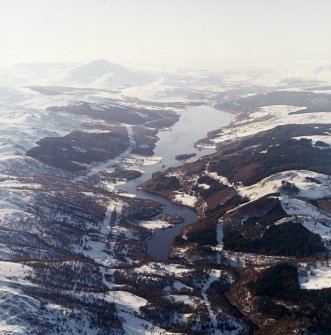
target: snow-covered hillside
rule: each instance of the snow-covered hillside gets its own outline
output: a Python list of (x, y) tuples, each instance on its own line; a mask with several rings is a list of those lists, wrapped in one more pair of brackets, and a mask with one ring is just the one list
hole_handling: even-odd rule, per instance
[[(310, 79), (299, 81), (284, 76), (266, 87), (253, 81), (267, 75), (249, 72), (214, 74), (205, 72), (149, 73), (129, 69), (105, 60), (98, 60), (85, 64), (22, 64), (0, 72), (0, 271), (2, 284), (0, 292), (0, 334), (177, 334), (182, 333), (213, 334), (249, 334), (253, 328), (251, 321), (259, 323), (251, 312), (258, 303), (245, 285), (247, 278), (257, 278), (264, 266), (269, 267), (284, 259), (296, 262), (294, 257), (324, 257), (330, 246), (330, 226), (331, 201), (329, 160), (330, 148), (330, 118), (328, 89), (320, 82), (309, 89)], [(161, 194), (173, 201), (195, 209), (199, 217), (198, 223), (184, 229), (170, 249), (171, 260), (165, 262), (154, 261), (147, 252), (147, 243), (155, 230), (163, 232), (183, 221), (181, 217), (161, 214), (165, 206), (161, 203), (117, 190), (117, 186), (138, 177), (163, 158), (152, 156), (160, 131), (166, 131), (178, 121), (184, 108), (194, 105), (223, 107), (235, 114), (229, 127), (211, 132), (201, 145), (218, 147), (213, 155), (186, 162), (181, 167), (153, 175), (160, 181)], [(302, 288), (329, 287), (328, 267), (317, 265), (317, 270), (302, 274)], [(308, 260), (300, 260), (302, 267), (312, 266)], [(242, 292), (242, 297), (237, 297), (235, 291)]]

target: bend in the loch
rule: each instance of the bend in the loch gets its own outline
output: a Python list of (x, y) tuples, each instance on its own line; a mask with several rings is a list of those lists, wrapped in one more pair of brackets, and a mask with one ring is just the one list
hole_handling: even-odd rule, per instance
[(231, 118), (231, 114), (206, 106), (187, 108), (181, 115), (180, 119), (171, 129), (159, 132), (159, 138), (154, 151), (154, 157), (162, 157), (161, 161), (153, 165), (144, 165), (142, 168), (143, 172), (142, 176), (117, 187), (118, 190), (134, 194), (139, 198), (154, 200), (164, 204), (165, 208), (161, 214), (167, 214), (181, 216), (185, 222), (166, 229), (156, 229), (152, 237), (148, 242), (147, 251), (150, 256), (157, 260), (164, 261), (168, 261), (169, 248), (175, 238), (185, 226), (189, 225), (195, 222), (198, 218), (196, 212), (191, 208), (173, 203), (161, 196), (137, 189), (137, 187), (145, 181), (151, 178), (153, 173), (159, 171), (172, 167), (178, 166), (183, 163), (175, 159), (176, 155), (188, 153), (195, 153), (197, 158), (214, 152), (214, 149), (198, 149), (193, 145), (199, 140), (206, 137), (208, 132), (215, 129), (227, 126), (230, 122)]

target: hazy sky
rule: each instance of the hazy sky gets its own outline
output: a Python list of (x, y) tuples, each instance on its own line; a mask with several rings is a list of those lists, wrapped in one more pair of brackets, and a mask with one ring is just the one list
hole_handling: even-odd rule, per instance
[(0, 0), (0, 41), (1, 45), (0, 60), (2, 64), (18, 62), (43, 61), (66, 61), (83, 62), (98, 58), (104, 58), (128, 65), (149, 64), (179, 67), (214, 68), (218, 69), (241, 66), (261, 66), (298, 65), (310, 62), (331, 62), (331, 45), (330, 41), (331, 25), (331, 0), (325, 0)]

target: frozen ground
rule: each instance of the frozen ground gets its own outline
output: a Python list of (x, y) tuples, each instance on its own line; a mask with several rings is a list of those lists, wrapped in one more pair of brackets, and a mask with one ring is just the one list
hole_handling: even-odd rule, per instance
[(317, 264), (302, 265), (299, 269), (299, 281), (301, 288), (306, 289), (316, 289), (331, 288), (331, 269), (330, 264), (315, 263)]
[(282, 181), (286, 181), (295, 185), (299, 189), (299, 193), (296, 196), (304, 197), (310, 199), (319, 199), (331, 196), (331, 178), (330, 176), (306, 170), (292, 170), (288, 171), (277, 173), (270, 176), (253, 185), (245, 187), (241, 186), (235, 186), (236, 188), (242, 196), (248, 196), (252, 201), (268, 194), (279, 192), (281, 191)]
[(175, 201), (187, 206), (192, 207), (194, 207), (197, 201), (197, 198), (194, 196), (187, 194), (186, 194), (182, 192), (178, 192), (174, 195), (174, 199)]
[(256, 134), (256, 133), (272, 129), (279, 125), (292, 124), (309, 124), (330, 123), (330, 113), (326, 112), (313, 113), (291, 114), (291, 113), (305, 109), (305, 107), (284, 105), (273, 105), (259, 108), (256, 112), (249, 114), (248, 118), (243, 121), (239, 121), (234, 116), (230, 127), (224, 129), (216, 136), (211, 139), (211, 140), (215, 145), (229, 140), (233, 141), (237, 139)]

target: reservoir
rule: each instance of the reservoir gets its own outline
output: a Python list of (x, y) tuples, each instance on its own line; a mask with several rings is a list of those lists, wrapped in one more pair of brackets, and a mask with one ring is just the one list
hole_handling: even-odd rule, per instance
[(161, 171), (171, 167), (179, 166), (184, 163), (175, 159), (175, 155), (190, 153), (196, 153), (195, 159), (216, 151), (213, 149), (198, 149), (193, 146), (199, 140), (206, 137), (208, 132), (229, 125), (231, 118), (231, 114), (206, 106), (200, 106), (196, 107), (190, 107), (183, 111), (179, 120), (172, 128), (159, 132), (158, 136), (159, 140), (154, 151), (154, 157), (162, 157), (162, 160), (156, 164), (142, 166), (143, 174), (140, 178), (130, 181), (124, 185), (119, 185), (116, 189), (134, 194), (139, 198), (155, 200), (165, 205), (165, 209), (160, 215), (168, 214), (182, 216), (185, 222), (166, 229), (156, 229), (152, 238), (148, 241), (147, 248), (148, 254), (157, 260), (164, 261), (168, 261), (169, 248), (175, 238), (185, 226), (194, 223), (197, 219), (197, 213), (192, 209), (185, 206), (173, 203), (164, 197), (137, 189), (143, 182), (151, 178), (154, 172)]

